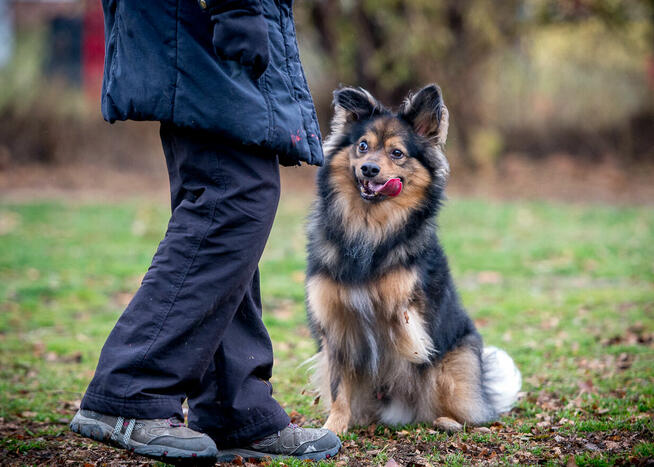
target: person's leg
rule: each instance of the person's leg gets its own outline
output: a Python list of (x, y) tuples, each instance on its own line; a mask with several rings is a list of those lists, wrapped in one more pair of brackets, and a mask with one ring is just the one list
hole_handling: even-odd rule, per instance
[(305, 429), (288, 423), (289, 418), (282, 410), (279, 414), (262, 412), (260, 408), (274, 406), (269, 402), (272, 398), (272, 386), (269, 381), (272, 374), (273, 358), (272, 344), (262, 320), (259, 275), (257, 270), (234, 318), (228, 328), (209, 368), (195, 392), (189, 393), (189, 427), (209, 435), (222, 450), (218, 453), (218, 462), (230, 462), (237, 457), (252, 458), (291, 456), (303, 459), (319, 460), (338, 454), (341, 444), (337, 436), (326, 429)]
[[(162, 127), (162, 139), (172, 179), (178, 175), (179, 188), (173, 187), (172, 202), (174, 209), (166, 234), (136, 295), (116, 324), (103, 349), (95, 375), (82, 402), (83, 409), (133, 418), (163, 418), (181, 415), (181, 404), (187, 394), (197, 387), (213, 361), (221, 342), (249, 288), (271, 227), (279, 198), (279, 170), (276, 158), (260, 156), (249, 150), (232, 148), (221, 145), (217, 136), (196, 131)], [(264, 425), (283, 426), (287, 421), (286, 415), (272, 397), (261, 398), (261, 406), (256, 408)], [(241, 342), (243, 348), (259, 349), (256, 335), (247, 335)], [(230, 388), (233, 384), (228, 375), (220, 384)], [(255, 416), (248, 422), (257, 423)]]
[[(257, 155), (253, 149), (222, 147), (215, 136), (195, 131), (162, 127), (162, 139), (171, 177), (171, 200), (173, 211), (168, 230), (136, 295), (119, 320), (104, 346), (95, 376), (82, 400), (82, 407), (71, 423), (71, 429), (88, 437), (118, 445), (152, 457), (203, 457), (229, 461), (235, 457), (292, 456), (309, 459), (320, 459), (335, 454), (341, 446), (335, 434), (323, 429), (304, 429), (288, 424), (288, 416), (271, 396), (270, 387), (264, 382), (270, 375), (271, 350), (269, 338), (261, 321), (258, 290), (252, 288), (258, 262), (269, 234), (279, 198), (279, 170), (276, 158)], [(245, 446), (218, 454), (211, 438), (174, 421), (158, 419), (175, 416), (181, 418), (181, 403), (188, 394), (193, 395), (192, 425)], [(216, 410), (211, 401), (222, 389), (229, 410)], [(248, 360), (261, 363), (243, 371), (235, 371), (245, 351)], [(258, 442), (245, 442), (249, 436), (258, 437), (270, 433)], [(209, 388), (205, 395), (198, 387)]]
[(287, 426), (289, 419), (280, 407), (278, 413), (262, 413), (261, 408), (272, 407), (272, 387), (269, 381), (272, 374), (273, 358), (272, 344), (262, 320), (261, 304), (259, 286), (259, 274), (257, 270), (234, 318), (227, 329), (213, 361), (196, 392), (189, 393), (189, 427), (208, 434), (221, 446), (237, 446), (256, 439), (260, 439)]

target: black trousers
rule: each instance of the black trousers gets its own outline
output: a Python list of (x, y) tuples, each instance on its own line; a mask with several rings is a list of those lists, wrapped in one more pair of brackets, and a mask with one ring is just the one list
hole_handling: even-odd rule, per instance
[(224, 145), (214, 134), (162, 125), (161, 137), (170, 177), (172, 213), (166, 233), (136, 294), (114, 327), (103, 348), (95, 374), (82, 401), (82, 408), (129, 418), (164, 418), (182, 415), (181, 403), (188, 397), (190, 427), (209, 434), (219, 446), (232, 446), (263, 437), (289, 424), (288, 415), (272, 397), (271, 375), (273, 360), (272, 346), (261, 316), (258, 264), (271, 228), (279, 200), (280, 181), (277, 158), (257, 150)]

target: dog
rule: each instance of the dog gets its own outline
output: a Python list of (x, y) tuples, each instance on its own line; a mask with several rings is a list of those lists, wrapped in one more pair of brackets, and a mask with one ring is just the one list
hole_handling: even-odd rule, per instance
[(377, 423), (393, 425), (427, 422), (449, 432), (460, 431), (464, 425), (478, 425), (492, 421), (515, 404), (521, 385), (521, 375), (506, 351), (483, 346), (482, 339), (461, 304), (443, 250), (437, 239), (435, 217), (443, 201), (449, 166), (443, 151), (448, 131), (448, 113), (439, 86), (432, 84), (409, 96), (397, 112), (389, 110), (364, 89), (344, 88), (334, 91), (334, 113), (330, 133), (324, 144), (326, 161), (317, 174), (318, 195), (308, 220), (306, 299), (309, 324), (319, 350), (313, 358), (313, 380), (330, 411), (325, 427), (340, 435), (353, 426)]

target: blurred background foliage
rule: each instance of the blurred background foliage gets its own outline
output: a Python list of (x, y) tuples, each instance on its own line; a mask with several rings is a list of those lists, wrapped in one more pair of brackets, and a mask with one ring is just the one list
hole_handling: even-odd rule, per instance
[(506, 152), (519, 151), (533, 158), (555, 150), (598, 158), (609, 154), (631, 161), (652, 158), (654, 93), (654, 2), (631, 0), (513, 0), (499, 2), (491, 0), (311, 0), (296, 3), (296, 12), (302, 47), (309, 63), (322, 120), (327, 121), (329, 90), (341, 83), (363, 86), (385, 102), (397, 104), (411, 90), (435, 80), (442, 86), (450, 111), (454, 145), (459, 161), (470, 167), (493, 163)]
[[(535, 161), (555, 154), (576, 161), (611, 160), (626, 170), (654, 163), (654, 0), (345, 0), (304, 0), (296, 2), (295, 13), (301, 52), (324, 132), (328, 132), (332, 90), (340, 85), (364, 86), (385, 103), (396, 107), (408, 92), (434, 81), (442, 86), (451, 117), (451, 134), (447, 149), (453, 165), (475, 171), (493, 171), (508, 157)], [(66, 1), (63, 7), (52, 7), (59, 2), (7, 2), (15, 21), (12, 59), (0, 69), (0, 168), (19, 163), (62, 164), (86, 159), (129, 167), (148, 167), (149, 161), (161, 161), (156, 125), (120, 124), (115, 129), (103, 124), (99, 113), (99, 75), (84, 76), (80, 83), (51, 70), (53, 47), (52, 22), (62, 18), (80, 18), (86, 31), (89, 14), (102, 15), (97, 1)], [(87, 32), (79, 39), (86, 42)]]

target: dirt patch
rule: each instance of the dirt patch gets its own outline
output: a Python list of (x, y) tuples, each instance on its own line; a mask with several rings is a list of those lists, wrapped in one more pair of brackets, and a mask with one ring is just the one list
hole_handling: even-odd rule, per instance
[(18, 422), (1, 422), (0, 427), (0, 465), (16, 466), (21, 465), (82, 465), (86, 466), (99, 465), (110, 467), (128, 465), (156, 465), (153, 461), (89, 441), (69, 431), (66, 424), (56, 425), (24, 420)]
[(567, 154), (553, 154), (540, 160), (530, 160), (517, 154), (508, 155), (492, 170), (482, 171), (474, 175), (464, 172), (454, 171), (451, 176), (450, 193), (502, 199), (543, 199), (567, 202), (599, 202), (611, 204), (651, 204), (654, 199), (654, 186), (651, 182), (654, 177), (654, 163), (644, 163), (638, 166), (621, 165), (618, 159), (608, 159), (604, 161), (575, 160), (574, 156)]
[[(445, 435), (429, 427), (395, 431), (386, 427), (374, 425), (351, 432), (343, 443), (343, 448), (334, 460), (336, 467), (390, 465), (425, 467), (442, 463), (452, 456), (474, 465), (491, 465), (505, 462), (527, 464), (552, 462), (571, 465), (575, 455), (611, 456), (617, 465), (649, 465), (650, 459), (640, 456), (633, 448), (641, 442), (652, 442), (652, 432), (613, 430), (580, 434), (567, 431), (570, 420), (553, 418), (550, 413), (560, 405), (554, 396), (543, 393), (534, 396), (543, 410), (538, 423), (529, 430), (515, 430), (524, 422), (519, 416), (511, 426), (500, 423), (469, 430), (467, 434)], [(155, 461), (85, 439), (69, 431), (64, 423), (54, 424), (22, 419), (18, 421), (0, 421), (0, 465), (31, 465), (138, 466), (156, 465)], [(266, 461), (253, 464), (242, 458), (233, 463), (220, 465), (269, 465)], [(437, 454), (439, 462), (427, 458)], [(319, 424), (317, 420), (312, 420), (311, 425)]]
[[(617, 456), (616, 465), (644, 465), (649, 461), (630, 454), (633, 447), (646, 438), (636, 433), (630, 433), (614, 430), (610, 432), (590, 433), (586, 436), (572, 435), (560, 435), (536, 430), (532, 433), (519, 433), (507, 426), (496, 423), (488, 427), (472, 429), (473, 436), (464, 440), (462, 435), (452, 435), (441, 441), (428, 441), (426, 438), (435, 431), (429, 428), (420, 428), (411, 432), (399, 431), (384, 440), (369, 435), (369, 430), (362, 432), (356, 441), (346, 441), (335, 465), (362, 466), (384, 465), (383, 459), (393, 459), (399, 466), (429, 466), (438, 465), (453, 457), (458, 458), (472, 465), (495, 465), (499, 463), (537, 464), (550, 462), (564, 464), (568, 462), (576, 455), (592, 453), (613, 454)], [(383, 444), (380, 448), (368, 449), (364, 447), (370, 443)], [(430, 460), (426, 456), (438, 452), (438, 461)]]

